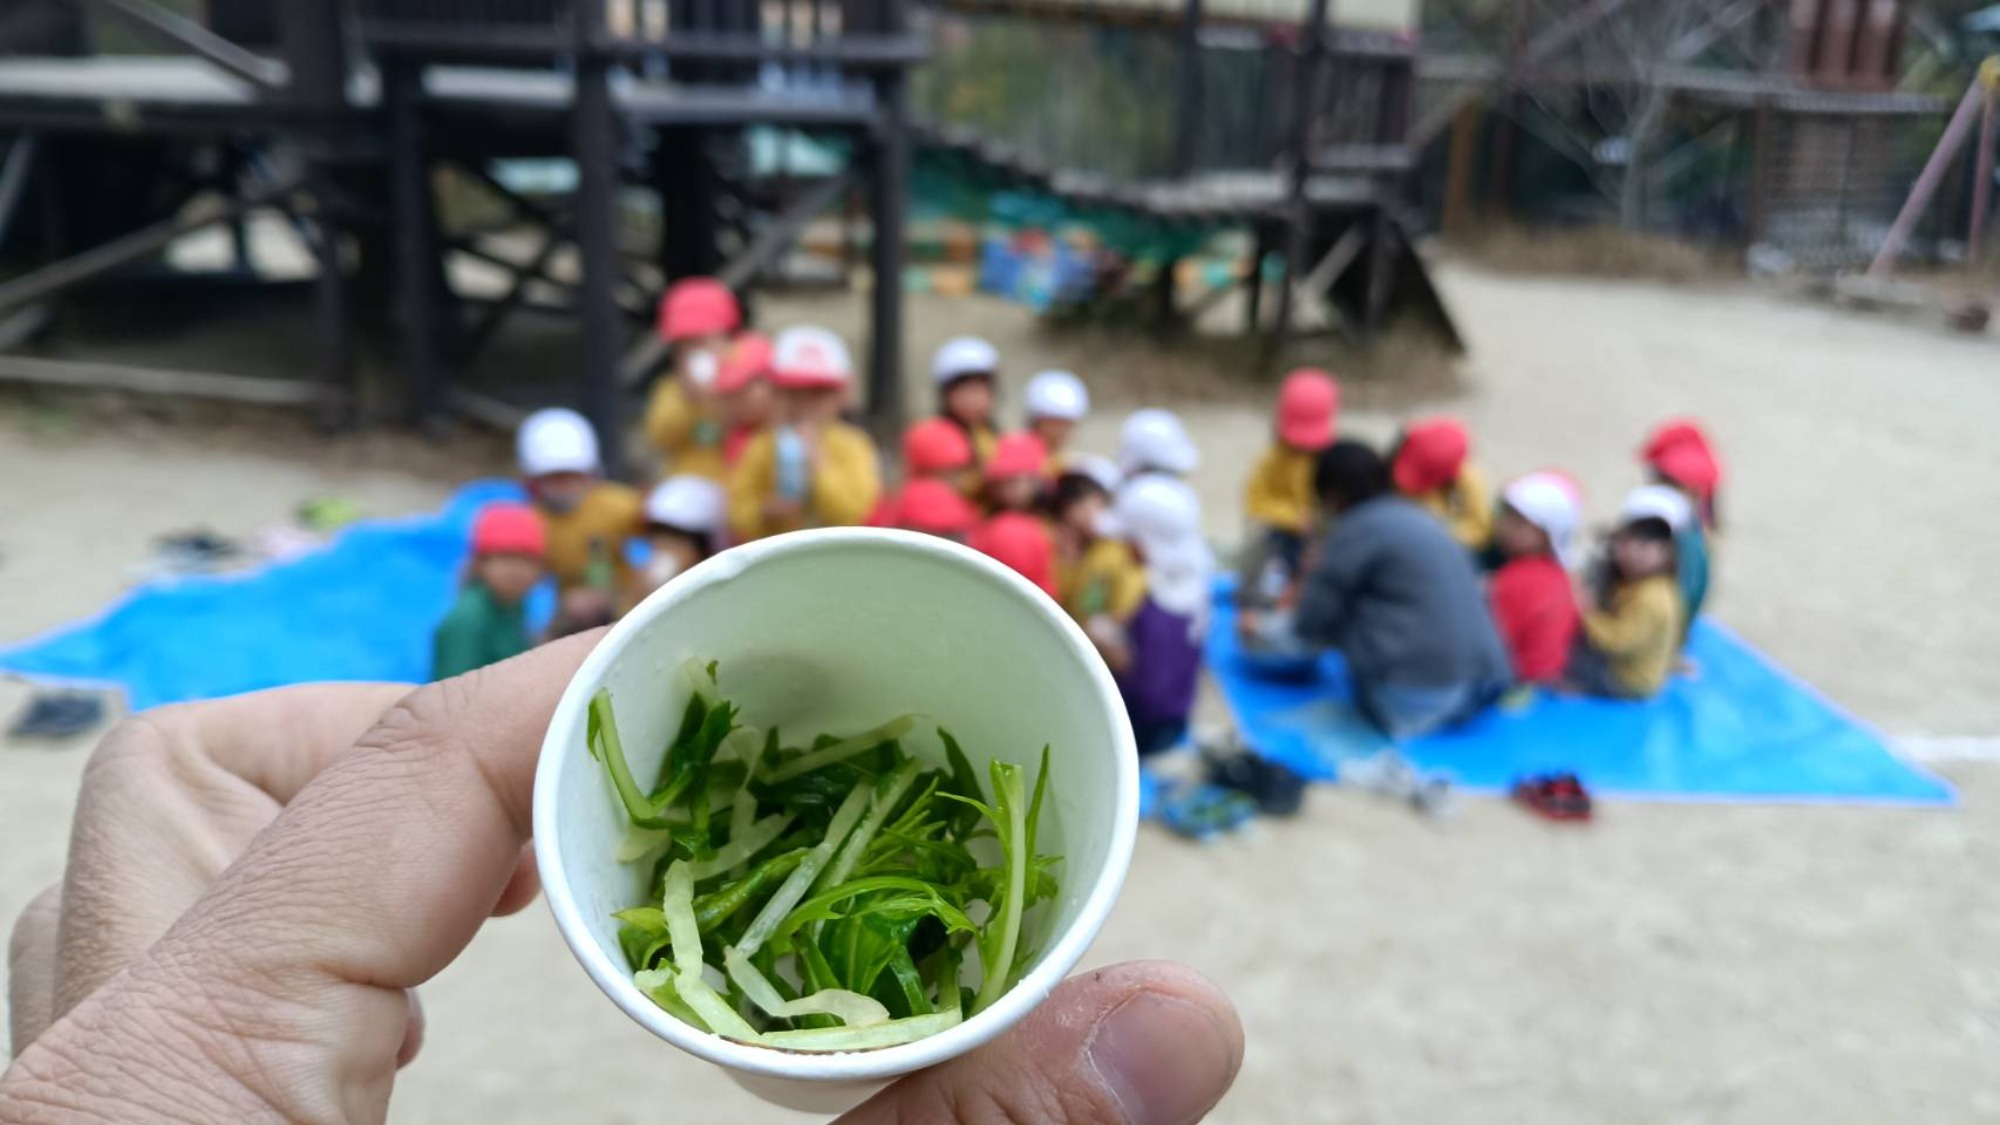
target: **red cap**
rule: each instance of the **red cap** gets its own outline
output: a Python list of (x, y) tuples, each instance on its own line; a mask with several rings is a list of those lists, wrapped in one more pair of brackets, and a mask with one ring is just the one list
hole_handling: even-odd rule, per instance
[(740, 390), (769, 373), (773, 352), (772, 344), (769, 338), (757, 332), (744, 332), (734, 339), (721, 358), (716, 377), (715, 390), (719, 393), (732, 393)]
[(687, 278), (670, 286), (660, 302), (659, 333), (669, 343), (705, 336), (726, 334), (735, 331), (741, 320), (740, 308), (734, 294), (720, 282), (710, 277)]
[(1705, 431), (1699, 422), (1688, 418), (1670, 419), (1658, 425), (1649, 435), (1640, 452), (1641, 461), (1652, 466), (1669, 449), (1683, 445), (1695, 445), (1712, 454), (1712, 448)]
[(1054, 578), (1054, 547), (1047, 529), (1039, 519), (1026, 513), (1002, 512), (992, 517), (973, 533), (969, 545), (1021, 574), (1052, 597), (1056, 594)]
[(541, 518), (533, 508), (524, 504), (500, 502), (486, 505), (477, 513), (472, 530), (472, 548), (475, 555), (517, 554), (540, 558), (546, 552), (546, 532)]
[(1282, 441), (1296, 448), (1316, 452), (1333, 443), (1339, 404), (1339, 386), (1329, 373), (1321, 369), (1303, 368), (1290, 373), (1281, 385), (1277, 409), (1277, 432)]
[(961, 535), (972, 530), (978, 524), (978, 513), (958, 489), (946, 481), (934, 478), (917, 478), (906, 483), (891, 504), (894, 526), (909, 530), (942, 535)]
[(1469, 436), (1464, 426), (1454, 419), (1438, 418), (1414, 423), (1408, 427), (1391, 467), (1394, 483), (1401, 492), (1412, 495), (1431, 492), (1447, 487), (1457, 479), (1469, 452)]
[(1651, 460), (1651, 465), (1661, 477), (1691, 492), (1704, 501), (1711, 500), (1720, 481), (1720, 467), (1704, 443), (1684, 442), (1668, 447)]
[(973, 462), (973, 448), (964, 430), (945, 418), (930, 418), (913, 424), (905, 430), (902, 440), (902, 452), (906, 470), (913, 475), (925, 475), (963, 470)]
[(993, 453), (984, 465), (984, 478), (990, 482), (1016, 476), (1042, 476), (1046, 471), (1048, 459), (1046, 446), (1036, 435), (1026, 432), (1003, 435), (996, 443)]

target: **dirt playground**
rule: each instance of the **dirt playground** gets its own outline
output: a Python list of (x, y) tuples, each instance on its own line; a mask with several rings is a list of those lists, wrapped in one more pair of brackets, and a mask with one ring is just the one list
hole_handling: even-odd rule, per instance
[[(1441, 281), (1473, 347), (1458, 398), (1419, 404), (1465, 418), (1494, 477), (1560, 464), (1584, 480), (1601, 519), (1638, 475), (1631, 453), (1646, 425), (1668, 413), (1695, 412), (1711, 422), (1730, 472), (1713, 612), (1830, 697), (1912, 748), (1935, 755), (1964, 798), (1952, 811), (1612, 803), (1584, 830), (1550, 828), (1497, 801), (1469, 800), (1443, 825), (1361, 795), (1317, 789), (1302, 816), (1202, 847), (1144, 828), (1125, 896), (1086, 964), (1141, 957), (1183, 960), (1218, 980), (1240, 1005), (1250, 1041), (1241, 1080), (1211, 1120), (1237, 1125), (1359, 1122), (1974, 1122), (2000, 1115), (2000, 616), (2000, 439), (2000, 342), (1788, 301), (1747, 288), (1521, 278), (1447, 266)], [(497, 463), (492, 442), (425, 450), (398, 436), (318, 440), (153, 422), (104, 425), (60, 407), (11, 399), (0, 418), (0, 645), (100, 610), (117, 596), (156, 535), (199, 525), (237, 536), (285, 519), (301, 499), (338, 494), (381, 516), (423, 510)], [(430, 1022), (424, 1053), (399, 1081), (393, 1117), (400, 1122), (757, 1122), (793, 1120), (631, 1024), (591, 987), (538, 907), (493, 925), (423, 994)], [(0, 745), (0, 920), (60, 875), (73, 797), (88, 745)], [(1259, 403), (1227, 394), (1181, 404), (1205, 456), (1198, 482), (1215, 538), (1237, 533), (1239, 484), (1268, 424)], [(913, 301), (911, 360), (957, 330), (990, 335), (1015, 373), (1088, 363), (1019, 310), (985, 301)], [(857, 297), (767, 299), (762, 318), (857, 322)], [(1082, 443), (1107, 449), (1124, 402), (1103, 401)], [(1398, 418), (1363, 408), (1343, 423), (1363, 436), (1387, 437)], [(0, 716), (12, 716), (29, 691), (0, 682)]]

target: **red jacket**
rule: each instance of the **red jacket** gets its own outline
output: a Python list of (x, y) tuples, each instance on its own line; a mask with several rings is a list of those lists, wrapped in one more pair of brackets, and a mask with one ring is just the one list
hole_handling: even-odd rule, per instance
[(1525, 683), (1548, 683), (1561, 678), (1581, 619), (1569, 577), (1555, 557), (1542, 555), (1513, 559), (1500, 568), (1490, 581), (1489, 596), (1493, 616), (1518, 680)]

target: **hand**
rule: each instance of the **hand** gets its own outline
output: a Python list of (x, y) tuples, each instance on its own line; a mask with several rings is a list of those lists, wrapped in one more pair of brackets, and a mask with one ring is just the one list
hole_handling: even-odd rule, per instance
[(1248, 644), (1258, 639), (1263, 619), (1262, 611), (1249, 608), (1241, 608), (1238, 612), (1236, 626), (1239, 639)]
[(803, 518), (805, 511), (804, 502), (798, 498), (774, 494), (765, 501), (763, 511), (766, 520), (775, 523), (791, 523)]
[(611, 591), (589, 586), (578, 586), (562, 591), (559, 599), (558, 616), (577, 627), (593, 627), (610, 619), (614, 614), (614, 600)]
[[(597, 637), (591, 633), (431, 688), (325, 684), (149, 712), (122, 725), (99, 748), (84, 777), (65, 877), (22, 914), (9, 953), (15, 1063), (0, 1078), (0, 1121), (381, 1121), (397, 1070), (418, 1053), (423, 1023), (412, 990), (455, 959), (487, 917), (526, 906), (539, 888), (526, 844), (535, 756), (559, 694)], [(1241, 1061), (1242, 1033), (1228, 1002), (1201, 978), (1173, 966), (1137, 964), (1110, 968), (1067, 982), (1035, 1014), (986, 1048), (895, 1084), (842, 1120), (851, 1125), (903, 1122), (1194, 1122), (1224, 1093)]]

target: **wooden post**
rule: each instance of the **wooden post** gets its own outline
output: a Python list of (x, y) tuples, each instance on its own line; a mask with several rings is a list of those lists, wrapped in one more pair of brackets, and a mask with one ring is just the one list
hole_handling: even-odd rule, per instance
[(1264, 290), (1263, 264), (1273, 249), (1270, 225), (1267, 221), (1259, 220), (1254, 223), (1252, 255), (1249, 274), (1246, 279), (1245, 314), (1244, 330), (1246, 335), (1256, 336), (1261, 328), (1261, 315)]
[(1200, 122), (1204, 92), (1201, 64), (1200, 29), (1203, 18), (1203, 0), (1184, 0), (1177, 55), (1179, 70), (1174, 121), (1175, 137), (1173, 173), (1181, 178), (1191, 173), (1199, 157)]
[[(881, 72), (874, 82), (879, 110), (874, 138), (870, 201), (872, 290), (871, 294), (868, 398), (870, 417), (879, 439), (889, 441), (901, 430), (906, 410), (902, 371), (904, 332), (903, 282), (910, 159), (909, 98), (906, 74), (899, 69)], [(882, 33), (900, 32), (905, 25), (902, 0), (888, 0), (882, 6)]]
[(605, 14), (601, 3), (581, 2), (574, 5), (576, 44), (572, 142), (579, 173), (576, 210), (576, 237), (582, 260), (581, 310), (582, 411), (596, 428), (606, 474), (616, 476), (624, 471), (624, 435), (618, 394), (617, 371), (623, 343), (622, 315), (616, 299), (616, 284), (622, 269), (618, 250), (619, 126), (612, 97), (609, 60), (595, 47), (603, 38)]
[(1754, 246), (1763, 240), (1766, 233), (1772, 191), (1772, 166), (1775, 156), (1772, 150), (1777, 138), (1775, 112), (1768, 98), (1759, 98), (1754, 112), (1750, 198), (1747, 210), (1745, 246)]
[(1316, 107), (1320, 64), (1326, 46), (1325, 29), (1329, 0), (1313, 0), (1303, 29), (1295, 81), (1295, 102), (1286, 198), (1288, 228), (1281, 285), (1277, 295), (1276, 319), (1268, 345), (1268, 357), (1276, 357), (1286, 345), (1294, 320), (1294, 290), (1310, 250), (1312, 218), (1307, 189), (1310, 177), (1313, 112)]
[(722, 261), (718, 239), (718, 178), (706, 141), (706, 132), (697, 128), (678, 127), (659, 129), (651, 169), (661, 202), (662, 231), (659, 266), (669, 280), (713, 274)]
[(2000, 115), (1996, 115), (1996, 89), (1989, 85), (1985, 90), (1981, 124), (1975, 163), (1975, 179), (1968, 237), (1967, 265), (1976, 267), (1980, 261), (1989, 209), (1995, 158), (1996, 126), (2000, 126)]
[(1460, 238), (1466, 235), (1471, 221), (1473, 205), (1472, 180), (1477, 157), (1481, 104), (1477, 101), (1467, 101), (1453, 116), (1449, 136), (1445, 191), (1442, 208), (1441, 225), (1446, 238)]
[(340, 218), (339, 181), (350, 143), (351, 113), (347, 98), (349, 71), (344, 23), (337, 0), (289, 0), (281, 6), (280, 38), (289, 78), (284, 95), (305, 125), (301, 143), (317, 228), (315, 298), (316, 354), (322, 391), (321, 422), (331, 428), (351, 424), (355, 413), (355, 385), (344, 252), (346, 232)]
[(451, 375), (444, 337), (440, 271), (442, 257), (431, 178), (429, 147), (421, 106), (421, 64), (411, 58), (386, 58), (382, 72), (384, 106), (388, 116), (389, 168), (394, 220), (399, 312), (410, 379), (408, 407), (413, 423), (430, 430), (442, 424), (449, 414)]

